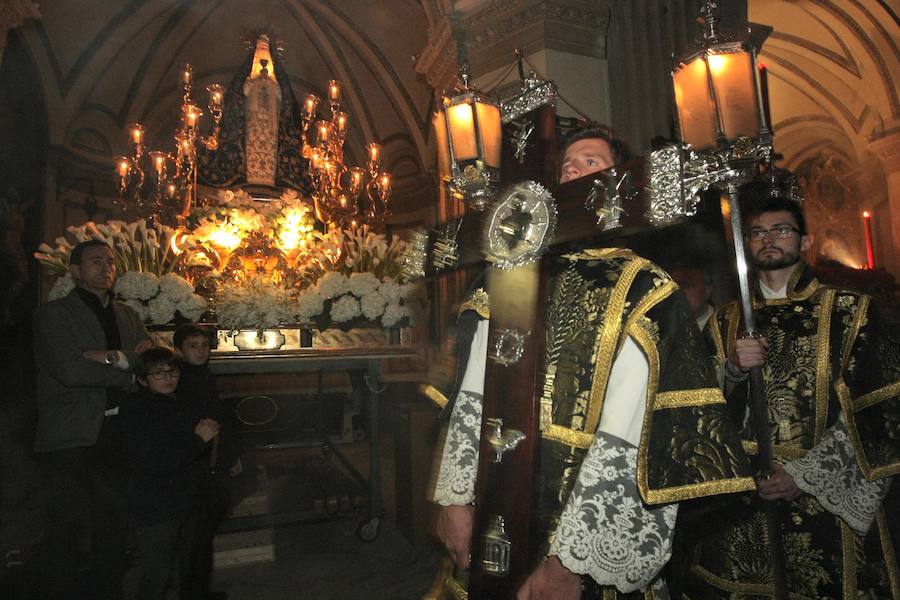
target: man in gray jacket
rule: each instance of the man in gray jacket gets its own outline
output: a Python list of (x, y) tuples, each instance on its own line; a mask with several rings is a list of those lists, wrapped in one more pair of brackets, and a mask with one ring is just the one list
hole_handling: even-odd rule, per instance
[(34, 345), (37, 367), (37, 398), (38, 418), (34, 449), (40, 453), (49, 491), (45, 540), (45, 598), (121, 598), (127, 526), (124, 511), (124, 474), (121, 462), (122, 444), (118, 418), (119, 405), (135, 382), (130, 370), (139, 352), (153, 344), (136, 311), (115, 301), (112, 290), (117, 272), (111, 248), (100, 239), (79, 243), (71, 252), (69, 270), (77, 285), (66, 297), (43, 304), (34, 314)]

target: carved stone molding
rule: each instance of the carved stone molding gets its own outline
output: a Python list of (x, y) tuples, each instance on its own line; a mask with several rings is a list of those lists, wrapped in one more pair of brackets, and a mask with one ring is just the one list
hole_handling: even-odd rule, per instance
[(900, 131), (896, 131), (884, 137), (869, 140), (868, 147), (880, 160), (886, 175), (900, 172)]
[(513, 2), (506, 0), (493, 0), (483, 7), (460, 16), (459, 27), (467, 57), (472, 66), (472, 73), (475, 77), (510, 63), (515, 49), (520, 47), (527, 55), (547, 48), (595, 58), (605, 58), (605, 34), (609, 21), (609, 2), (604, 0), (520, 0)]
[(452, 89), (457, 79), (458, 73), (458, 50), (457, 41), (452, 28), (450, 18), (445, 17), (444, 22), (436, 25), (429, 37), (429, 42), (416, 59), (416, 71), (424, 76), (427, 82), (435, 91), (438, 96), (445, 90)]
[(37, 4), (30, 0), (4, 0), (0, 5), (0, 61), (2, 61), (3, 53), (6, 43), (7, 33), (9, 30), (19, 26), (27, 19), (40, 19), (41, 17)]

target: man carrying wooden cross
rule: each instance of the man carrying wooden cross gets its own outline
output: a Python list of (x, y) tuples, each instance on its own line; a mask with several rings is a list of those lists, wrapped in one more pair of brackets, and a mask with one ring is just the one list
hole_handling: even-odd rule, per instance
[[(643, 597), (646, 591), (665, 598), (665, 586), (659, 574), (670, 556), (679, 500), (754, 488), (735, 428), (729, 420), (712, 362), (684, 298), (666, 272), (626, 249), (582, 249), (552, 259), (545, 329), (537, 334), (546, 337), (540, 388), (540, 441), (536, 480), (538, 547), (529, 548), (534, 568), (518, 589), (517, 599)], [(463, 305), (478, 315), (458, 393), (452, 399), (452, 413), (433, 500), (442, 505), (437, 528), (459, 569), (468, 569), (473, 543), (473, 504), (482, 502), (475, 494), (489, 336), (490, 309), (483, 290)], [(562, 183), (605, 169), (622, 160), (624, 146), (604, 129), (574, 134), (565, 146)]]

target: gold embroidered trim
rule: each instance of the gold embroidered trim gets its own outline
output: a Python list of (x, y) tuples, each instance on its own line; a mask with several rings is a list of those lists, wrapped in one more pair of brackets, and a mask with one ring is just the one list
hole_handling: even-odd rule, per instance
[(857, 537), (850, 527), (844, 521), (839, 520), (841, 535), (843, 570), (842, 584), (844, 600), (856, 600), (857, 580), (856, 582), (857, 567), (856, 554), (857, 550), (856, 545), (856, 541)]
[(869, 296), (861, 296), (858, 300), (857, 308), (851, 328), (850, 332), (846, 341), (841, 364), (843, 373), (847, 368), (852, 350), (862, 326), (863, 321), (867, 315), (868, 309), (871, 299)]
[(473, 310), (484, 319), (490, 319), (490, 308), (489, 297), (486, 291), (482, 288), (478, 288), (472, 292), (468, 298), (460, 305), (459, 315), (468, 310)]
[(774, 586), (767, 584), (754, 584), (729, 581), (714, 574), (702, 566), (696, 564), (691, 567), (691, 571), (700, 578), (711, 585), (719, 589), (726, 591), (747, 594), (767, 596), (774, 596)]
[[(772, 449), (773, 455), (779, 457), (793, 459), (803, 458), (808, 453), (807, 449), (795, 447), (773, 444)], [(758, 454), (758, 442), (747, 440), (742, 440), (741, 443), (745, 453), (754, 455)]]
[(816, 277), (812, 277), (806, 287), (802, 290), (795, 289), (804, 271), (808, 268), (805, 263), (801, 263), (792, 275), (788, 282), (787, 289), (788, 297), (792, 300), (803, 300), (807, 299), (820, 288), (820, 282)]
[[(838, 378), (834, 386), (842, 409), (847, 418), (847, 426), (859, 466), (866, 478), (871, 480), (900, 474), (900, 460), (889, 464), (873, 467), (869, 464), (867, 456), (863, 448), (855, 420), (852, 416), (855, 410), (851, 403), (851, 392), (842, 378)], [(895, 383), (864, 396), (860, 399), (882, 392), (899, 384)], [(873, 400), (869, 406), (873, 405), (885, 398), (880, 398), (877, 400)]]
[(652, 588), (648, 586), (648, 587), (644, 594), (644, 600), (655, 600), (656, 598), (655, 594), (653, 592)]
[(637, 257), (630, 249), (613, 247), (605, 248), (589, 248), (583, 249), (578, 252), (565, 255), (565, 258), (578, 260), (589, 259), (609, 259), (621, 257)]
[(594, 438), (593, 434), (569, 428), (553, 423), (551, 423), (541, 434), (543, 439), (559, 442), (566, 445), (583, 449), (588, 449), (592, 443)]
[(445, 586), (455, 600), (468, 600), (468, 592), (455, 580), (452, 575), (452, 574), (445, 579)]
[(900, 571), (898, 571), (898, 563), (885, 513), (883, 507), (876, 513), (876, 520), (882, 549), (889, 578), (892, 598), (900, 598)]
[(740, 324), (739, 308), (737, 303), (732, 302), (724, 308), (725, 314), (725, 318), (728, 324), (727, 339), (727, 355), (729, 356), (734, 353), (735, 344), (737, 337)]
[(816, 400), (814, 444), (818, 444), (825, 430), (828, 415), (829, 392), (831, 377), (830, 344), (830, 337), (832, 314), (835, 296), (835, 290), (827, 289), (824, 293), (820, 303), (820, 313), (816, 337), (816, 376), (815, 391)]
[(441, 408), (445, 408), (449, 401), (447, 397), (436, 388), (431, 385), (422, 384), (419, 388), (421, 392)]
[(616, 590), (608, 587), (605, 587), (602, 592), (603, 600), (617, 600), (617, 595)]
[(591, 389), (590, 404), (584, 428), (585, 431), (594, 432), (598, 427), (613, 359), (618, 348), (622, 319), (628, 292), (635, 278), (650, 261), (635, 256), (623, 269), (610, 295), (605, 312), (605, 317), (596, 341), (596, 357)]
[(639, 326), (633, 326), (626, 331), (644, 352), (649, 368), (647, 403), (638, 451), (637, 464), (637, 483), (640, 494), (647, 503), (656, 504), (676, 502), (702, 496), (750, 490), (756, 488), (753, 478), (747, 477), (702, 482), (654, 490), (650, 489), (648, 481), (648, 455), (649, 437), (652, 425), (652, 416), (656, 408), (658, 382), (659, 378), (659, 360), (655, 344), (650, 338), (648, 333)]
[(636, 321), (642, 317), (652, 308), (657, 304), (672, 294), (678, 287), (674, 281), (669, 281), (646, 294), (644, 297), (633, 310), (626, 323), (626, 329), (630, 328)]
[(717, 314), (713, 314), (708, 320), (706, 326), (710, 329), (709, 334), (712, 338), (716, 348), (716, 353), (718, 364), (721, 368), (725, 363), (727, 358), (724, 347)]
[(661, 392), (656, 395), (653, 410), (657, 410), (714, 404), (724, 404), (725, 400), (721, 390), (717, 388), (701, 388), (699, 389)]
[(701, 482), (652, 490), (647, 490), (646, 495), (642, 491), (642, 495), (648, 504), (664, 504), (683, 501), (701, 497), (755, 490), (757, 485), (752, 477), (736, 477), (732, 478)]
[(779, 305), (784, 305), (795, 301), (806, 300), (822, 287), (817, 278), (813, 276), (810, 281), (804, 289), (800, 290), (795, 289), (802, 275), (809, 267), (802, 261), (792, 273), (788, 281), (786, 288), (787, 295), (785, 298), (769, 299), (760, 299), (754, 295), (753, 302), (754, 310), (764, 305), (770, 306)]
[(870, 392), (852, 401), (852, 411), (855, 413), (870, 407), (890, 398), (900, 395), (900, 382), (895, 382), (872, 392)]

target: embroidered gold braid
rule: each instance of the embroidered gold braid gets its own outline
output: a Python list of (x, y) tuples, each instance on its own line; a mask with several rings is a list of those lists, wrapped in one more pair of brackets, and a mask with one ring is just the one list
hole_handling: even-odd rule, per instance
[(459, 311), (460, 314), (468, 310), (474, 310), (478, 315), (484, 319), (490, 319), (490, 312), (489, 297), (486, 291), (482, 288), (478, 288), (472, 292), (468, 298), (461, 304)]
[(834, 289), (828, 289), (823, 294), (818, 325), (816, 341), (816, 370), (815, 374), (816, 380), (816, 401), (814, 439), (814, 444), (819, 442), (826, 427), (828, 413), (829, 393), (829, 384), (832, 380), (830, 364), (830, 338), (832, 314), (834, 303), (835, 293)]
[(589, 410), (584, 429), (593, 432), (598, 427), (607, 385), (613, 360), (618, 347), (618, 342), (621, 333), (622, 319), (628, 292), (636, 276), (649, 262), (644, 259), (634, 257), (623, 270), (610, 296), (602, 327), (597, 339), (597, 358), (595, 366), (591, 390), (591, 400)]

